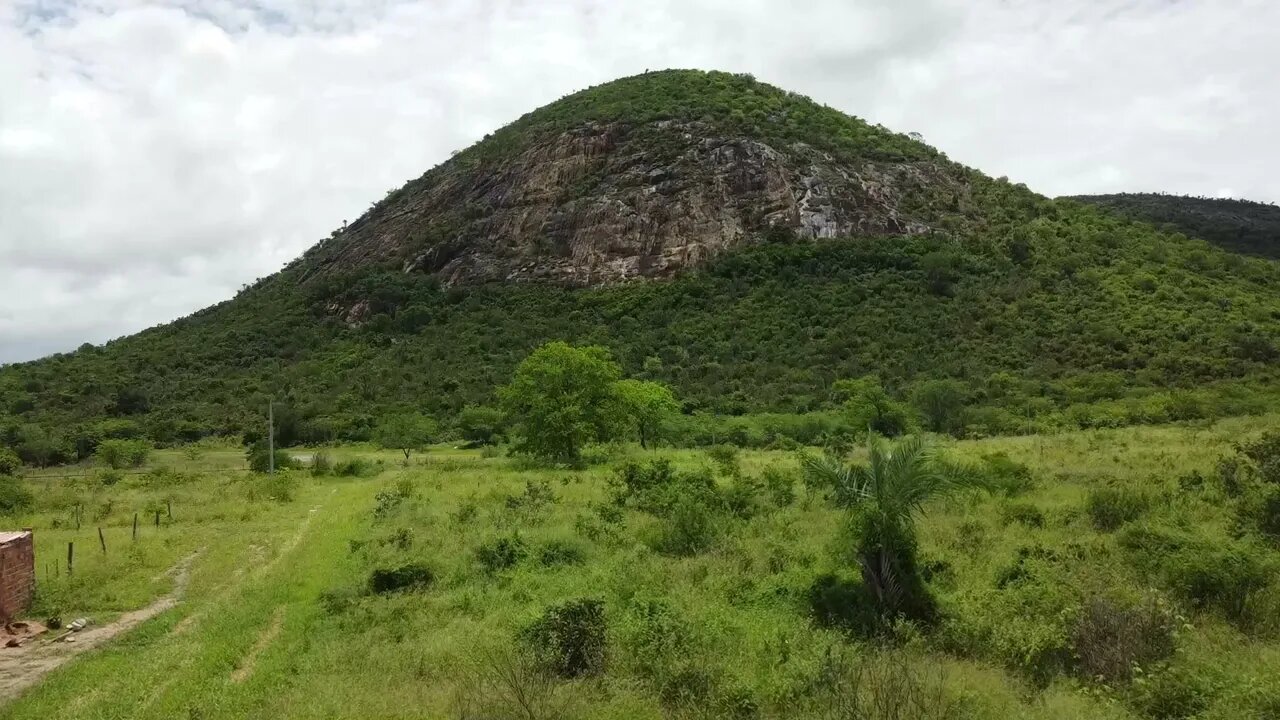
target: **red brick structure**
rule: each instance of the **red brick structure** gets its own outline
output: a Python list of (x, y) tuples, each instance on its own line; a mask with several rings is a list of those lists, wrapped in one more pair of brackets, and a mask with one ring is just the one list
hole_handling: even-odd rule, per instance
[(16, 619), (31, 606), (35, 585), (33, 535), (31, 529), (20, 531), (0, 531), (0, 624), (6, 624)]

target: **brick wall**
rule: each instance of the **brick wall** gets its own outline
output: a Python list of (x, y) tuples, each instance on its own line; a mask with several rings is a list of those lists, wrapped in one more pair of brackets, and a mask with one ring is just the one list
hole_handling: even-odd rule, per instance
[(31, 605), (35, 584), (33, 538), (31, 532), (26, 532), (0, 544), (0, 623), (7, 623), (21, 616)]

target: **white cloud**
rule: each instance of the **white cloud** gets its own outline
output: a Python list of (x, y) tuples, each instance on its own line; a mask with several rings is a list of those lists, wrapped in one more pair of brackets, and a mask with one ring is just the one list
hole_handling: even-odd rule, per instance
[(132, 332), (227, 298), (242, 284), (272, 272), (385, 193), (505, 122), (573, 90), (646, 69), (698, 67), (743, 71), (892, 128), (917, 131), (953, 157), (995, 175), (1007, 175), (1047, 194), (1148, 189), (1280, 201), (1280, 179), (1264, 161), (1280, 154), (1268, 120), (1280, 113), (1280, 90), (1269, 75), (1280, 59), (1268, 30), (1280, 26), (1280, 5), (1262, 0), (1067, 0), (1051, 3), (986, 0), (815, 0), (798, 13), (792, 3), (736, 0), (658, 0), (648, 3), (566, 0), (408, 1), (376, 0), (0, 0), (0, 362), (22, 359)]

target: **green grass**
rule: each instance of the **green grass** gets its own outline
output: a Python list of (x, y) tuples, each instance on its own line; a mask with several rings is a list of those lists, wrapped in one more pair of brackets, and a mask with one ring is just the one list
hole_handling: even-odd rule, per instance
[[(143, 604), (168, 588), (155, 574), (200, 547), (185, 603), (61, 670), (0, 712), (0, 718), (344, 718), (455, 717), (456, 700), (470, 693), (501, 718), (495, 693), (475, 689), (471, 668), (516, 645), (516, 636), (549, 606), (582, 596), (603, 600), (609, 628), (607, 669), (601, 677), (553, 683), (551, 690), (574, 718), (747, 717), (823, 717), (824, 670), (833, 654), (904, 663), (928, 682), (937, 677), (953, 718), (1136, 718), (1169, 716), (1181, 696), (1204, 718), (1258, 718), (1280, 706), (1280, 686), (1267, 668), (1280, 667), (1280, 604), (1259, 607), (1248, 625), (1212, 607), (1197, 609), (1155, 569), (1144, 567), (1124, 544), (1135, 528), (1166, 528), (1223, 548), (1241, 542), (1232, 532), (1231, 501), (1212, 486), (1184, 491), (1177, 479), (1195, 470), (1209, 477), (1231, 443), (1277, 426), (1278, 416), (1227, 419), (1210, 425), (1144, 427), (950, 443), (954, 455), (974, 460), (999, 452), (1031, 468), (1035, 487), (1013, 498), (975, 493), (929, 507), (921, 526), (921, 555), (936, 568), (931, 584), (947, 617), (938, 628), (905, 633), (897, 650), (881, 650), (809, 621), (802, 595), (817, 573), (838, 568), (830, 552), (841, 515), (797, 482), (794, 505), (765, 508), (753, 518), (725, 520), (711, 548), (684, 558), (651, 549), (659, 519), (629, 508), (612, 524), (596, 508), (607, 499), (612, 462), (577, 471), (532, 467), (512, 459), (437, 446), (404, 466), (396, 453), (360, 448), (333, 451), (386, 461), (387, 471), (371, 478), (305, 478), (291, 503), (265, 499), (244, 475), (219, 471), (165, 489), (128, 478), (112, 488), (89, 490), (80, 482), (46, 481), (35, 517), (41, 562), (77, 540), (77, 583), (59, 589), (64, 607), (99, 617)], [(1136, 680), (1101, 684), (1054, 665), (1083, 600), (1095, 594), (1124, 597), (1157, 596), (1178, 615), (1177, 650), (1167, 663), (1144, 667)], [(1112, 531), (1095, 530), (1084, 508), (1090, 493), (1101, 487), (1126, 487), (1149, 498), (1140, 516)], [(118, 507), (105, 520), (110, 553), (96, 558), (96, 530), (49, 527), (72, 495)], [(423, 562), (436, 577), (428, 588), (376, 596), (366, 589), (370, 571)], [(175, 522), (158, 530), (145, 524), (135, 552), (128, 551), (132, 509), (175, 493)], [(719, 466), (704, 452), (623, 447), (596, 451), (614, 461), (667, 456), (681, 469)], [(476, 548), (518, 535), (528, 554), (512, 568), (487, 573), (477, 561)], [(743, 476), (758, 476), (768, 467), (795, 470), (794, 453), (743, 450), (737, 457)], [(552, 542), (578, 548), (581, 561), (544, 566), (539, 553)], [(1017, 578), (999, 587), (1025, 547), (1053, 552), (1053, 559), (1031, 552)], [(1035, 506), (1043, 522), (1018, 522), (1006, 509), (1012, 503)], [(545, 481), (554, 502), (512, 502)], [(1251, 546), (1262, 558), (1280, 559), (1276, 549)], [(683, 705), (674, 699), (680, 689), (699, 699)], [(156, 463), (178, 462), (177, 453), (160, 453)]]

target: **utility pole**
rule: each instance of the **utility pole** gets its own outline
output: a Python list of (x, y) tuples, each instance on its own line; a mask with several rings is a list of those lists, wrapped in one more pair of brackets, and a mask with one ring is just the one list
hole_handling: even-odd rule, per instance
[(273, 400), (269, 402), (269, 431), (268, 435), (269, 441), (269, 474), (274, 474), (274, 429), (273, 406)]

